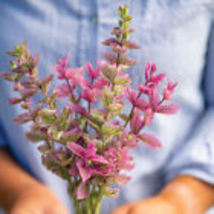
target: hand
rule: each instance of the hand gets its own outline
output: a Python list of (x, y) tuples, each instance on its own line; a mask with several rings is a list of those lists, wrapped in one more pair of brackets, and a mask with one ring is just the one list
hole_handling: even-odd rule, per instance
[(19, 195), (15, 201), (10, 211), (8, 212), (11, 214), (68, 214), (68, 212), (65, 207), (50, 189), (41, 184), (35, 184), (37, 185), (30, 186), (26, 186), (26, 187)]
[(115, 209), (111, 214), (179, 214), (183, 213), (180, 209), (176, 209), (176, 207), (165, 199), (159, 196), (157, 196), (149, 199), (132, 203), (125, 205)]

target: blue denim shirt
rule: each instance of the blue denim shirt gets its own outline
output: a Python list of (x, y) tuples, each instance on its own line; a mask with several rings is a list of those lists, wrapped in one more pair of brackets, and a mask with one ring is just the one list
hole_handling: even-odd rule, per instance
[[(156, 62), (160, 72), (166, 72), (170, 79), (180, 82), (173, 100), (181, 106), (179, 113), (173, 116), (166, 116), (158, 115), (149, 131), (154, 133), (163, 141), (163, 146), (159, 150), (154, 151), (141, 144), (138, 150), (133, 151), (136, 167), (130, 173), (133, 179), (122, 189), (120, 199), (105, 199), (102, 213), (106, 214), (118, 205), (148, 197), (158, 192), (166, 182), (180, 174), (187, 174), (203, 180), (214, 185), (214, 59), (214, 25), (212, 28), (212, 15), (214, 11), (214, 0), (134, 0), (129, 2), (134, 17), (132, 26), (137, 29), (132, 38), (142, 46), (141, 50), (130, 52), (140, 63), (130, 71), (134, 86), (143, 80), (143, 69), (146, 62), (151, 61)], [(8, 58), (4, 52), (12, 49), (14, 45), (26, 40), (33, 53), (41, 52), (41, 59), (39, 69), (42, 76), (53, 72), (51, 66), (56, 63), (57, 58), (64, 56), (68, 51), (72, 53), (70, 64), (77, 67), (88, 61), (95, 63), (105, 49), (100, 42), (109, 37), (111, 28), (117, 24), (117, 6), (128, 2), (121, 0), (65, 0), (61, 1), (53, 0), (0, 0), (0, 71), (9, 70)], [(13, 94), (10, 83), (0, 80), (0, 145), (8, 148), (19, 164), (55, 191), (61, 200), (72, 210), (72, 205), (66, 191), (66, 185), (62, 180), (41, 166), (40, 155), (35, 146), (27, 141), (24, 136), (24, 132), (30, 125), (17, 126), (13, 124), (12, 118), (23, 110), (16, 106), (9, 106), (7, 101)]]

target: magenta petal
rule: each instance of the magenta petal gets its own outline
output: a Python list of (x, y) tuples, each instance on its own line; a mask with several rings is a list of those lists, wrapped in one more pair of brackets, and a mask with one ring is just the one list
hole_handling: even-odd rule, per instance
[(127, 89), (125, 91), (125, 96), (134, 106), (136, 104), (137, 96), (138, 96), (136, 91), (131, 88), (132, 87), (127, 87)]
[(147, 82), (149, 78), (149, 73), (151, 65), (150, 61), (149, 63), (148, 61), (147, 64), (145, 66), (145, 78)]
[(96, 162), (107, 164), (108, 164), (108, 161), (103, 157), (99, 155), (95, 155), (91, 157), (90, 160)]
[(157, 90), (157, 88), (155, 87), (151, 89), (149, 96), (150, 103), (154, 110), (155, 109), (156, 109), (158, 105), (160, 102), (159, 96)]
[(82, 182), (82, 184), (81, 182), (77, 189), (76, 193), (77, 195), (77, 199), (80, 200), (85, 199), (89, 194), (89, 188), (87, 183), (86, 182)]
[(161, 143), (158, 138), (157, 138), (153, 135), (146, 133), (141, 133), (143, 134), (139, 134), (137, 137), (149, 146), (154, 149), (156, 149), (160, 147), (161, 147)]
[(135, 106), (142, 110), (142, 111), (146, 111), (149, 107), (149, 103), (144, 99), (142, 98), (138, 98), (136, 101)]
[(174, 114), (179, 110), (179, 106), (175, 104), (165, 104), (167, 105), (162, 105), (157, 108), (156, 111), (156, 112), (164, 114)]
[(72, 111), (76, 113), (78, 113), (85, 116), (87, 113), (86, 108), (80, 105), (76, 104), (69, 104), (68, 106), (71, 110)]
[(143, 116), (140, 115), (140, 113), (139, 109), (135, 108), (134, 113), (133, 111), (133, 115), (130, 122), (130, 127), (132, 132), (136, 134), (137, 133), (140, 131), (144, 124), (144, 120)]
[(79, 175), (79, 173), (77, 167), (74, 165), (72, 165), (70, 169), (69, 167), (68, 173), (73, 176), (75, 176), (75, 177)]
[(78, 156), (82, 158), (84, 158), (85, 150), (83, 147), (73, 142), (68, 142), (67, 144), (67, 148), (71, 150), (72, 152), (73, 153)]
[(92, 175), (93, 170), (91, 168), (87, 167), (83, 160), (79, 159), (76, 161), (76, 164), (78, 169), (83, 182), (87, 181)]
[(85, 66), (87, 71), (88, 71), (88, 73), (91, 78), (92, 79), (96, 78), (95, 70), (94, 69), (91, 63), (89, 62), (87, 62)]

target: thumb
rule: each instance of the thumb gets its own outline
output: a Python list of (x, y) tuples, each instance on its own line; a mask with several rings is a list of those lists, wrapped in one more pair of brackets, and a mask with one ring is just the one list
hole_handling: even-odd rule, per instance
[(134, 204), (136, 203), (129, 203), (131, 204), (127, 204), (119, 207), (115, 209), (110, 213), (112, 214), (129, 214), (130, 210), (133, 205)]

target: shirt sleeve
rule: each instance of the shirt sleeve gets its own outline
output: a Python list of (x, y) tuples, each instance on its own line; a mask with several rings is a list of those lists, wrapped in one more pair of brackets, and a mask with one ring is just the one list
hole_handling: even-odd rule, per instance
[(208, 43), (207, 60), (204, 72), (203, 82), (202, 86), (203, 92), (204, 97), (205, 107), (197, 124), (190, 134), (186, 141), (180, 146), (174, 150), (171, 156), (165, 169), (165, 174), (166, 182), (177, 176), (181, 174), (189, 175), (200, 179), (211, 184), (214, 184), (214, 22), (211, 28), (210, 38)]

